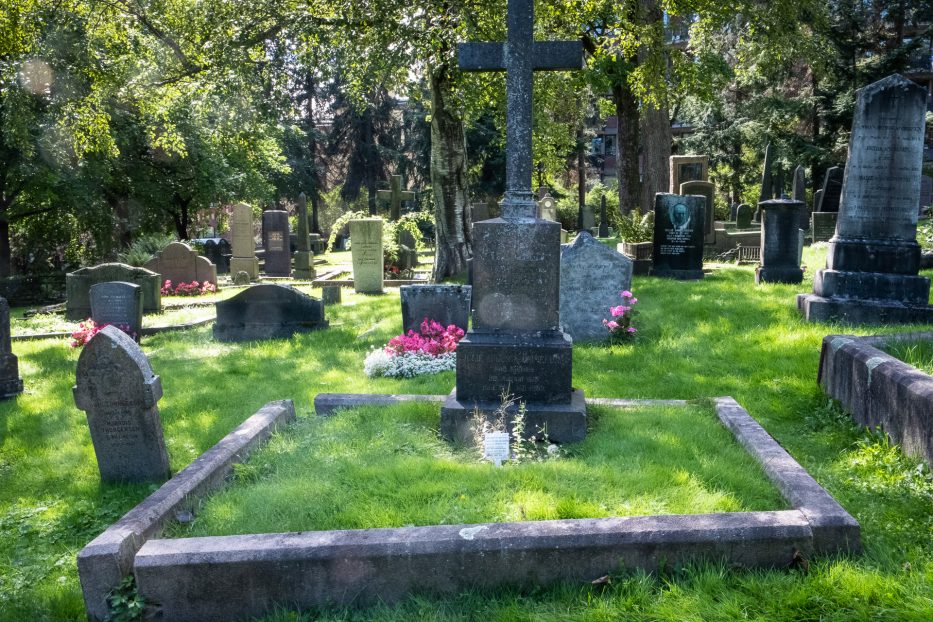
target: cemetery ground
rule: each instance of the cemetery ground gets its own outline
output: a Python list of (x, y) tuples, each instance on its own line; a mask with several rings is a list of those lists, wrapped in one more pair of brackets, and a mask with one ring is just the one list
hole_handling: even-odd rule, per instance
[[(743, 509), (776, 502), (772, 491), (730, 486), (756, 480), (754, 472), (735, 473), (746, 458), (702, 432), (713, 420), (704, 410), (704, 398), (731, 395), (862, 525), (863, 555), (818, 558), (789, 569), (744, 572), (707, 561), (650, 576), (629, 573), (592, 586), (569, 585), (527, 593), (470, 591), (444, 601), (418, 594), (395, 606), (273, 615), (270, 620), (318, 619), (441, 620), (691, 620), (742, 619), (777, 620), (928, 620), (933, 618), (933, 480), (927, 467), (905, 456), (882, 436), (859, 429), (823, 395), (816, 382), (821, 339), (829, 333), (869, 334), (906, 331), (916, 327), (853, 328), (802, 322), (795, 309), (794, 295), (812, 290), (812, 273), (825, 262), (825, 246), (805, 249), (806, 279), (803, 284), (754, 286), (751, 267), (721, 266), (696, 283), (635, 276), (633, 289), (639, 300), (639, 340), (622, 346), (575, 345), (573, 383), (590, 397), (609, 397), (698, 400), (685, 417), (664, 410), (616, 411), (599, 407), (587, 444), (598, 447), (622, 442), (617, 473), (603, 481), (581, 478), (578, 488), (557, 491), (553, 507), (538, 506), (541, 518), (601, 512), (614, 477), (633, 480), (630, 496), (614, 503), (644, 514), (635, 501), (658, 483), (657, 474), (646, 480), (625, 456), (640, 452), (641, 465), (672, 465), (689, 453), (686, 479), (703, 485), (678, 489), (683, 498), (664, 511), (686, 511), (705, 494), (732, 490), (730, 502)], [(297, 456), (321, 438), (332, 439), (314, 452), (355, 453), (379, 462), (345, 475), (353, 490), (325, 490), (331, 523), (314, 524), (315, 529), (441, 521), (432, 512), (449, 511), (464, 493), (452, 487), (445, 508), (428, 508), (425, 517), (404, 512), (423, 509), (386, 472), (410, 479), (418, 467), (430, 468), (432, 484), (456, 471), (468, 481), (502, 477), (512, 483), (523, 468), (483, 465), (466, 449), (452, 449), (436, 438), (437, 406), (342, 413), (329, 420), (313, 420), (312, 399), (321, 392), (446, 394), (454, 384), (453, 372), (407, 379), (367, 378), (362, 371), (363, 357), (401, 331), (397, 289), (383, 296), (355, 295), (344, 289), (344, 305), (327, 307), (330, 328), (285, 340), (239, 344), (215, 343), (209, 326), (145, 337), (142, 345), (165, 389), (160, 408), (173, 472), (177, 472), (271, 399), (294, 398), (300, 420), (236, 473), (242, 485), (217, 496), (222, 517), (224, 495), (249, 494), (244, 521), (283, 531), (293, 525), (271, 526), (299, 510), (274, 510), (275, 495), (287, 495), (296, 480), (289, 470), (313, 468)], [(155, 485), (101, 485), (84, 413), (75, 408), (71, 393), (78, 351), (61, 338), (13, 343), (27, 391), (0, 406), (0, 620), (82, 620), (85, 616), (74, 556), (89, 541), (155, 489)], [(469, 491), (478, 520), (489, 520), (481, 512), (509, 521), (483, 492)], [(358, 501), (363, 492), (379, 498), (379, 514)], [(560, 458), (527, 469), (558, 469), (574, 463)], [(916, 346), (914, 355), (929, 362), (929, 351)]]

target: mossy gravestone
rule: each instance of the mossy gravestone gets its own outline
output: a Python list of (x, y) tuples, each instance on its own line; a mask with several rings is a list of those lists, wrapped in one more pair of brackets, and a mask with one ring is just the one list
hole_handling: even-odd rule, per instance
[(163, 481), (171, 475), (157, 403), (162, 395), (160, 377), (154, 374), (144, 353), (132, 339), (114, 326), (107, 326), (95, 335), (84, 347), (77, 364), (76, 383), (73, 392), (76, 406), (86, 414), (102, 480), (109, 482)]
[(161, 275), (146, 269), (118, 263), (105, 263), (97, 266), (80, 269), (66, 276), (67, 299), (66, 304), (66, 318), (72, 320), (83, 320), (91, 317), (90, 289), (93, 284), (117, 281), (135, 283), (141, 287), (143, 311), (151, 313), (161, 311)]
[(359, 293), (378, 294), (383, 293), (383, 279), (384, 275), (383, 256), (383, 220), (378, 218), (357, 219), (349, 222), (351, 245), (354, 285), (355, 291)]

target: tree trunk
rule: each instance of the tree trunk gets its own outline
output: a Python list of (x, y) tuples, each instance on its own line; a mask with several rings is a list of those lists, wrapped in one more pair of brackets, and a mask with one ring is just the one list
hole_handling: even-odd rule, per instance
[(321, 182), (317, 166), (317, 157), (318, 149), (315, 128), (314, 100), (316, 93), (316, 81), (313, 72), (309, 71), (306, 76), (307, 120), (308, 152), (310, 185), (307, 192), (311, 206), (311, 215), (310, 232), (320, 234), (319, 218), (320, 186)]
[(4, 218), (0, 218), (0, 278), (4, 278), (12, 276), (11, 252), (10, 239), (10, 226), (8, 221)]
[(464, 271), (467, 266), (467, 260), (472, 257), (472, 240), (469, 223), (466, 148), (466, 135), (463, 121), (449, 101), (452, 87), (446, 63), (434, 68), (429, 68), (429, 78), (432, 104), (431, 125), (431, 181), (435, 199), (436, 241), (435, 259), (432, 278), (436, 282)]
[(615, 105), (618, 126), (616, 171), (619, 184), (618, 188), (620, 211), (623, 215), (629, 214), (633, 208), (640, 205), (639, 179), (638, 144), (639, 111), (637, 102), (627, 82), (624, 72), (612, 89), (612, 98)]
[(578, 185), (578, 206), (577, 227), (578, 231), (583, 229), (583, 212), (586, 199), (586, 179), (585, 156), (586, 149), (584, 132), (582, 126), (577, 131), (577, 163)]
[(672, 139), (670, 120), (666, 106), (658, 109), (648, 103), (643, 110), (641, 122), (641, 139), (643, 166), (641, 180), (641, 195), (640, 208), (643, 214), (654, 209), (655, 193), (668, 191), (670, 182), (670, 172), (669, 167)]
[(185, 200), (176, 195), (174, 202), (178, 209), (170, 212), (175, 226), (176, 232), (180, 240), (189, 240), (188, 230), (188, 226), (190, 222), (189, 207), (191, 200)]
[(368, 199), (369, 213), (372, 217), (377, 215), (377, 211), (376, 198), (377, 194), (376, 181), (376, 160), (377, 156), (374, 141), (373, 120), (371, 111), (367, 110), (365, 114), (364, 138), (366, 149), (365, 183), (368, 194)]

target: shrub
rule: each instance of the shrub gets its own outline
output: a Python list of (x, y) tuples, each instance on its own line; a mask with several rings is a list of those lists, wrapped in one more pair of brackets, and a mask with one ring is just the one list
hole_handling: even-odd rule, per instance
[(141, 267), (147, 262), (159, 251), (174, 240), (173, 235), (163, 234), (150, 234), (138, 237), (134, 240), (128, 249), (118, 255), (118, 259), (123, 263), (137, 267)]
[(609, 312), (612, 319), (604, 319), (603, 324), (608, 330), (610, 343), (620, 343), (633, 340), (638, 330), (632, 325), (635, 317), (639, 312), (634, 308), (638, 301), (630, 291), (626, 290), (619, 293), (623, 301), (621, 305), (610, 307)]

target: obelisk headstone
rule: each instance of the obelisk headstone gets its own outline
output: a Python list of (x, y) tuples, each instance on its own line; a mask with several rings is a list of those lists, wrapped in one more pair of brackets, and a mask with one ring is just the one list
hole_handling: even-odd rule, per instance
[(11, 397), (23, 392), (23, 383), (18, 373), (18, 359), (12, 352), (11, 344), (10, 309), (7, 299), (0, 297), (0, 399)]
[(258, 260), (256, 256), (252, 208), (248, 204), (240, 203), (233, 206), (231, 219), (232, 255), (230, 261), (230, 274), (235, 275), (239, 272), (246, 272), (252, 280), (257, 279), (259, 271)]
[(354, 288), (357, 293), (378, 294), (383, 293), (384, 273), (383, 244), (383, 220), (379, 218), (367, 218), (349, 221)]
[(600, 197), (600, 216), (599, 233), (598, 237), (603, 238), (609, 238), (609, 231), (607, 215), (606, 200), (605, 194)]
[(280, 277), (288, 277), (291, 273), (291, 256), (289, 240), (289, 230), (288, 213), (283, 210), (266, 210), (262, 215), (263, 244), (265, 252), (265, 258), (264, 271), (267, 276)]
[(851, 323), (897, 323), (933, 321), (933, 307), (928, 305), (930, 280), (918, 275), (921, 251), (916, 239), (917, 207), (923, 150), (927, 93), (924, 88), (897, 73), (858, 90), (835, 236), (829, 242), (826, 268), (815, 273), (813, 295), (798, 295), (798, 306), (808, 320), (833, 320)]
[(295, 279), (313, 279), (316, 275), (314, 268), (314, 254), (310, 247), (308, 224), (307, 203), (307, 198), (304, 192), (301, 192), (298, 197), (296, 209), (297, 215), (297, 249), (294, 255), (294, 267), (292, 275)]
[(132, 339), (114, 326), (107, 326), (100, 331), (85, 345), (77, 363), (76, 382), (73, 393), (77, 407), (86, 412), (92, 440), (102, 480), (109, 482), (128, 481), (161, 481), (170, 477), (170, 468), (157, 403), (162, 395), (160, 377), (154, 374), (144, 353)]
[(531, 191), (532, 170), (531, 143), (533, 70), (582, 68), (582, 47), (579, 41), (534, 41), (534, 0), (508, 0), (508, 43), (472, 43), (459, 45), (460, 68), (469, 71), (506, 71), (506, 191), (501, 207), (502, 217), (474, 224), (473, 299), (473, 326), (457, 347), (457, 384), (441, 410), (441, 434), (447, 438), (469, 439), (474, 410), (488, 414), (501, 406), (504, 393), (525, 404), (525, 434), (543, 434), (544, 429), (552, 442), (581, 441), (586, 433), (586, 414), (582, 392), (573, 390), (571, 381), (572, 341), (559, 327), (560, 223), (537, 219), (537, 204)]

